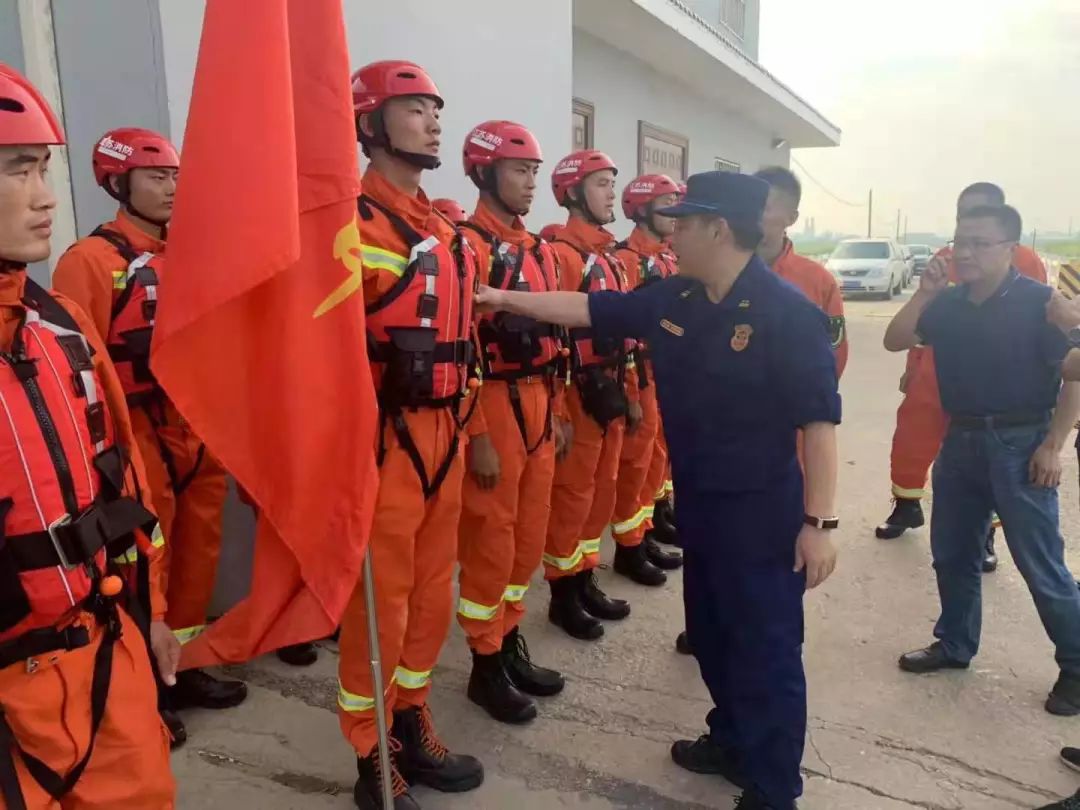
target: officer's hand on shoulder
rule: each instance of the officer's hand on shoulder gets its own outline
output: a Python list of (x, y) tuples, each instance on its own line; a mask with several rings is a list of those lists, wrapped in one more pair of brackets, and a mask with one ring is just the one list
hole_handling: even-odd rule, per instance
[(806, 571), (806, 590), (815, 588), (826, 580), (835, 569), (838, 553), (831, 537), (831, 532), (805, 524), (797, 537), (794, 572)]
[(477, 310), (481, 312), (494, 312), (498, 311), (502, 308), (503, 300), (502, 291), (485, 285), (479, 285), (476, 292), (474, 301)]

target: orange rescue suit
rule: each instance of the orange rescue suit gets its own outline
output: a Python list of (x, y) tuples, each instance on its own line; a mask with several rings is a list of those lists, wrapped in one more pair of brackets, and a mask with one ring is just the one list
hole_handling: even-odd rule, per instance
[[(551, 427), (556, 386), (565, 387), (555, 365), (548, 363), (541, 372), (511, 380), (493, 379), (486, 373), (479, 395), (479, 404), (467, 429), (470, 437), (487, 434), (499, 457), (499, 479), (494, 489), (482, 490), (471, 475), (466, 474), (463, 487), (463, 509), (458, 535), (460, 565), (458, 619), (473, 650), (485, 656), (500, 651), (504, 636), (518, 626), (525, 613), (524, 599), (532, 576), (541, 563), (550, 511), (555, 458)], [(477, 256), (478, 273), (481, 283), (489, 283), (493, 249), (508, 250), (507, 263), (513, 267), (518, 259), (531, 262), (534, 277), (543, 270), (532, 256), (539, 240), (528, 232), (519, 218), (508, 228), (481, 201), (469, 222), (481, 231), (461, 228)], [(531, 280), (532, 292), (558, 288), (552, 249), (546, 248), (551, 278)], [(521, 425), (510, 397), (518, 398)]]
[[(642, 409), (643, 419), (634, 432), (626, 432), (621, 452), (617, 479), (615, 508), (612, 519), (612, 536), (618, 544), (631, 547), (639, 546), (651, 524), (655, 502), (666, 496), (667, 457), (651, 364), (646, 355), (647, 347), (640, 343), (635, 359), (636, 366), (633, 378), (638, 386), (638, 400)], [(628, 289), (632, 290), (674, 274), (677, 270), (675, 257), (668, 246), (650, 236), (641, 227), (636, 227), (615, 254), (625, 270)]]
[[(573, 575), (596, 567), (599, 563), (601, 538), (614, 513), (618, 467), (625, 426), (624, 419), (616, 418), (604, 428), (586, 411), (577, 383), (569, 386), (565, 399), (564, 417), (573, 425), (573, 441), (567, 457), (557, 463), (551, 498), (551, 511), (543, 557), (545, 576), (549, 580)], [(560, 290), (579, 291), (582, 286), (586, 261), (582, 255), (610, 258), (614, 273), (621, 273), (621, 266), (609, 252), (614, 247), (614, 239), (608, 231), (578, 218), (571, 218), (566, 225), (556, 229), (552, 240), (560, 265)], [(627, 372), (625, 380), (626, 396), (634, 402), (638, 399), (636, 375)]]
[[(93, 754), (73, 788), (58, 803), (29, 772), (22, 756), (14, 753), (17, 778), (28, 810), (52, 810), (59, 807), (82, 810), (116, 807), (173, 808), (175, 787), (169, 764), (169, 736), (157, 711), (157, 691), (144, 637), (123, 608), (118, 608), (121, 635), (113, 644), (111, 679), (100, 726), (94, 740)], [(20, 748), (62, 777), (89, 752), (91, 737), (91, 694), (95, 663), (105, 630), (92, 616), (75, 607), (55, 627), (87, 635), (88, 644), (71, 650), (56, 650), (16, 661), (0, 670), (0, 706)], [(138, 489), (135, 481), (143, 479), (142, 461), (134, 441), (120, 383), (90, 319), (72, 302), (58, 295), (53, 298), (72, 316), (93, 351), (93, 371), (112, 420), (115, 440), (130, 456), (130, 474), (125, 477), (124, 492), (148, 501), (148, 494)], [(0, 272), (0, 348), (8, 352), (24, 310), (25, 271)], [(150, 609), (157, 619), (164, 613), (159, 549), (143, 538), (138, 546), (150, 559)], [(5, 464), (3, 475), (15, 475), (18, 467)], [(0, 797), (0, 809), (8, 806)]]
[[(929, 469), (937, 455), (948, 426), (947, 417), (941, 406), (932, 350), (928, 347), (917, 347), (909, 351), (903, 382), (904, 397), (898, 409), (891, 454), (892, 495), (899, 498), (920, 499), (924, 496)], [(1047, 283), (1046, 268), (1036, 252), (1025, 246), (1017, 246), (1012, 263), (1020, 273), (1042, 283)], [(957, 282), (951, 249), (944, 249), (937, 254), (949, 260), (949, 276), (951, 283)]]
[[(388, 724), (392, 724), (392, 712), (425, 705), (431, 689), (431, 674), (453, 618), (453, 570), (456, 559), (464, 468), (459, 440), (457, 400), (440, 406), (404, 408), (396, 418), (387, 413), (386, 399), (389, 368), (373, 362), (382, 420), (379, 443), (380, 481), (369, 541), (375, 590)], [(371, 166), (363, 177), (359, 224), (362, 246), (364, 302), (369, 311), (412, 272), (424, 278), (426, 263), (437, 259), (443, 284), (464, 266), (465, 310), (458, 301), (441, 300), (430, 311), (434, 320), (465, 314), (469, 321), (474, 284), (472, 260), (460, 266), (461, 255), (450, 253), (460, 238), (452, 225), (435, 210), (422, 190), (415, 198), (401, 191)], [(344, 735), (362, 758), (368, 756), (378, 742), (363, 583), (357, 585), (343, 616), (339, 644), (339, 719)], [(411, 246), (401, 226), (415, 237), (434, 238), (410, 269)], [(422, 483), (421, 472), (431, 486), (442, 472), (441, 484), (431, 490)], [(406, 435), (414, 453), (401, 443)], [(437, 376), (447, 380), (445, 367)]]
[[(129, 397), (132, 427), (146, 467), (147, 483), (166, 543), (165, 566), (168, 600), (167, 622), (182, 643), (191, 640), (205, 628), (206, 616), (213, 594), (222, 540), (222, 517), (227, 490), (226, 470), (209, 454), (162, 390), (156, 389), (150, 394)], [(61, 256), (53, 276), (54, 287), (77, 302), (90, 316), (99, 335), (107, 340), (115, 316), (114, 305), (127, 285), (127, 262), (116, 247), (104, 238), (92, 236), (77, 241)], [(146, 234), (121, 210), (116, 219), (102, 227), (118, 235), (138, 253), (149, 252), (161, 257), (165, 252), (165, 242)]]

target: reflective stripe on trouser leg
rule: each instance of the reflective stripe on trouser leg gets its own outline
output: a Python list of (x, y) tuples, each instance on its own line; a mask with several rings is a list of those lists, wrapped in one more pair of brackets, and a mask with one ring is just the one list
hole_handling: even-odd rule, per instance
[[(580, 545), (584, 525), (591, 509), (596, 483), (596, 472), (604, 444), (604, 435), (596, 422), (584, 413), (576, 387), (571, 385), (566, 394), (566, 405), (574, 430), (573, 442), (566, 458), (555, 465), (545, 546), (542, 558), (547, 580), (577, 574), (584, 561), (584, 555)], [(595, 534), (602, 532), (603, 526)]]
[(640, 404), (642, 411), (642, 419), (635, 431), (624, 433), (617, 468), (616, 491), (612, 520), (612, 535), (617, 544), (635, 548), (642, 542), (645, 530), (643, 525), (648, 515), (640, 497), (642, 487), (650, 472), (659, 426), (659, 416), (654, 385), (640, 391)]
[(929, 470), (940, 449), (947, 427), (947, 419), (940, 403), (932, 352), (928, 349), (923, 352), (916, 368), (909, 375), (906, 394), (898, 409), (890, 457), (892, 492), (895, 497), (916, 499), (924, 497)]

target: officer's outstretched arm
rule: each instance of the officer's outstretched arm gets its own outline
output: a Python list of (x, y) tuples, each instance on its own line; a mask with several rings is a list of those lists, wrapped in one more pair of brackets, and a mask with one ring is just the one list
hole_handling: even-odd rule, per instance
[(575, 292), (555, 292), (537, 293), (500, 290), (481, 285), (476, 295), (476, 306), (483, 311), (505, 311), (531, 318), (537, 321), (571, 327), (591, 327), (591, 321), (587, 294)]

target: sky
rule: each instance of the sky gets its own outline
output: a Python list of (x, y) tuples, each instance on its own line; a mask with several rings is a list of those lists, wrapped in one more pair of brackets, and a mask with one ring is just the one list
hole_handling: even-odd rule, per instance
[(818, 232), (866, 233), (868, 190), (874, 188), (874, 232), (881, 236), (895, 233), (898, 208), (912, 232), (928, 231), (946, 235), (953, 231), (956, 194), (971, 181), (988, 180), (998, 183), (1024, 217), (1026, 229), (1069, 231), (1080, 232), (1080, 0), (762, 0), (760, 62), (843, 131), (840, 148), (794, 150), (792, 166), (804, 183), (803, 218), (814, 216)]

